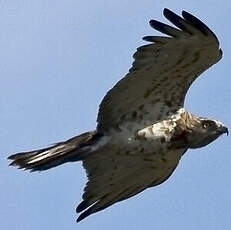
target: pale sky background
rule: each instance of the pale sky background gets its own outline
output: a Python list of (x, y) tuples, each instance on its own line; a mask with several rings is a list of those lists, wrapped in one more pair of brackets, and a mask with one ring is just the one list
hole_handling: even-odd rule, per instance
[(205, 0), (201, 1), (151, 0), (120, 0), (87, 0), (83, 1), (75, 0), (38, 1), (24, 0), (0, 0), (0, 122), (1, 126), (0, 131), (0, 223), (1, 229), (11, 230), (76, 229), (88, 230), (97, 229), (119, 229), (186, 230), (204, 229), (217, 230), (230, 228), (231, 208), (231, 174), (230, 137), (223, 136), (205, 148), (187, 151), (171, 178), (163, 184), (155, 188), (149, 189), (130, 199), (116, 204), (105, 210), (89, 217), (78, 224), (74, 221), (78, 218), (75, 209), (81, 198), (86, 179), (85, 172), (80, 163), (67, 164), (41, 173), (31, 173), (17, 170), (8, 166), (7, 155), (14, 153), (43, 147), (95, 128), (98, 105), (105, 94), (131, 67), (132, 55), (137, 47), (146, 43), (140, 39), (146, 35), (157, 34), (148, 24), (150, 19), (165, 20), (162, 15), (163, 8), (167, 7), (180, 14), (183, 9), (191, 12), (205, 22), (217, 35), (224, 53), (223, 59), (205, 73), (193, 85), (187, 97), (186, 108), (192, 112), (221, 120), (231, 128), (230, 108), (231, 88), (230, 63), (231, 59), (230, 24), (231, 1)]

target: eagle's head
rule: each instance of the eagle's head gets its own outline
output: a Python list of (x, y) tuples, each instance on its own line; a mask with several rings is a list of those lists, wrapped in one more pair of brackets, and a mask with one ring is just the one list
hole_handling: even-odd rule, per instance
[(189, 144), (189, 148), (199, 148), (207, 145), (216, 139), (221, 135), (225, 133), (228, 135), (228, 128), (223, 125), (220, 121), (208, 119), (206, 118), (198, 118), (197, 116), (197, 122), (194, 123), (193, 128), (190, 128), (190, 131), (187, 136), (187, 140)]

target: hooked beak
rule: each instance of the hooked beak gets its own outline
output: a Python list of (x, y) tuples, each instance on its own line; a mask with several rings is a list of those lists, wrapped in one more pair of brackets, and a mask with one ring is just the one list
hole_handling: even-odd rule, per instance
[(221, 133), (226, 133), (228, 137), (229, 134), (229, 131), (227, 127), (223, 126), (221, 129)]

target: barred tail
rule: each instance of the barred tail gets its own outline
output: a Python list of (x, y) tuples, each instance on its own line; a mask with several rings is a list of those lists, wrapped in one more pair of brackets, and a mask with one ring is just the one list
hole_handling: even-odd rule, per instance
[(39, 171), (46, 170), (59, 165), (66, 163), (66, 162), (77, 161), (81, 160), (87, 156), (90, 151), (90, 145), (96, 143), (102, 135), (95, 131), (91, 132), (87, 132), (63, 142), (58, 143), (53, 146), (46, 148), (38, 150), (28, 152), (24, 152), (15, 154), (8, 157), (12, 162), (9, 166), (17, 166), (22, 169), (33, 171)]

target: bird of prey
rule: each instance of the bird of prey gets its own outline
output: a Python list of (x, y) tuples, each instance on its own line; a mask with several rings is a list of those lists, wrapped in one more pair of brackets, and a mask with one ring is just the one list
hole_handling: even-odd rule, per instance
[(84, 133), (50, 147), (34, 151), (19, 153), (10, 156), (11, 165), (32, 171), (40, 171), (49, 169), (68, 162), (82, 161), (88, 177), (88, 181), (82, 195), (83, 200), (76, 209), (77, 213), (81, 213), (76, 222), (78, 222), (90, 215), (106, 208), (115, 203), (126, 199), (146, 189), (160, 184), (169, 178), (178, 164), (183, 154), (189, 149), (199, 148), (207, 145), (224, 133), (228, 133), (228, 129), (219, 121), (194, 115), (184, 109), (185, 96), (190, 86), (199, 75), (222, 58), (222, 54), (217, 37), (204, 23), (188, 12), (182, 10), (182, 17), (177, 15), (168, 9), (164, 9), (163, 14), (174, 26), (170, 26), (155, 20), (150, 21), (151, 27), (168, 36), (147, 36), (142, 38), (150, 43), (138, 48), (134, 55), (134, 61), (132, 67), (126, 75), (111, 89), (107, 93), (100, 104), (96, 130)]

